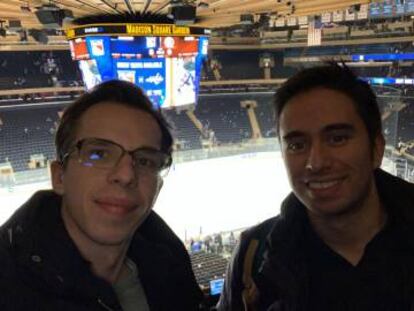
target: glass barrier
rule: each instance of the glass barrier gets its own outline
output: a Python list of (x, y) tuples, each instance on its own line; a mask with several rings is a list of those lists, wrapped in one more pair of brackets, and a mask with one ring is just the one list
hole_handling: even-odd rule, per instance
[[(217, 158), (236, 155), (254, 153), (275, 151), (279, 150), (279, 144), (277, 138), (270, 138), (266, 139), (263, 139), (247, 141), (239, 144), (233, 144), (216, 146), (206, 149), (179, 151), (175, 151), (173, 156), (174, 160), (174, 163), (179, 163)], [(49, 168), (39, 168), (37, 169), (15, 172), (11, 175), (4, 176), (0, 175), (0, 188), (8, 188), (21, 185), (43, 182), (48, 182), (50, 179), (50, 175)]]

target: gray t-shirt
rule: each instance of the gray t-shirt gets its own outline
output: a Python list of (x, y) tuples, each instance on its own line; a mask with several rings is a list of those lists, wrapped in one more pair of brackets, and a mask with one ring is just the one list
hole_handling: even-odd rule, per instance
[(138, 275), (138, 270), (134, 262), (127, 258), (125, 262), (130, 272), (127, 276), (119, 280), (113, 284), (113, 288), (122, 307), (123, 311), (150, 311), (144, 290)]

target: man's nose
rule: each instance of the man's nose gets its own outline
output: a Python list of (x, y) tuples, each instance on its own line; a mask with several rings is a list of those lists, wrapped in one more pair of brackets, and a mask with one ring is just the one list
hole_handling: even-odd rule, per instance
[(308, 155), (306, 163), (306, 169), (313, 172), (318, 172), (330, 166), (331, 164), (331, 157), (329, 147), (320, 142), (314, 142), (311, 146)]
[(135, 168), (134, 162), (130, 154), (125, 153), (118, 162), (111, 170), (109, 177), (109, 181), (120, 184), (123, 186), (127, 186), (132, 184), (135, 185), (137, 181), (137, 176)]

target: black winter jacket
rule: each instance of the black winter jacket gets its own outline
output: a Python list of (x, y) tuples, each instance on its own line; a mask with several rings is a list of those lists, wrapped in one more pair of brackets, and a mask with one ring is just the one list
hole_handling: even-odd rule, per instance
[[(67, 232), (60, 215), (61, 197), (50, 191), (39, 191), (0, 228), (0, 311), (65, 311), (122, 310), (117, 298), (110, 284), (92, 274), (89, 268), (89, 263), (82, 258)], [(134, 235), (128, 254), (138, 267), (139, 273), (151, 311), (167, 311), (197, 310), (202, 298), (202, 294), (194, 278), (188, 254), (181, 242), (166, 224), (156, 213), (152, 212)]]
[[(307, 216), (305, 208), (297, 198), (291, 193), (282, 204), (281, 214), (243, 232), (239, 243), (234, 253), (228, 268), (224, 288), (217, 307), (217, 311), (241, 311), (246, 310), (242, 301), (243, 281), (243, 266), (248, 245), (252, 238), (258, 239), (264, 232), (266, 241), (263, 261), (258, 266), (257, 274), (253, 273), (253, 278), (258, 294), (254, 308), (247, 310), (274, 311), (303, 311), (308, 310), (306, 303), (308, 297), (306, 260), (303, 253), (304, 245), (304, 228), (303, 224)], [(414, 255), (414, 185), (404, 181), (378, 169), (375, 174), (379, 195), (387, 210), (398, 222), (400, 228), (406, 237), (406, 242)], [(410, 310), (414, 310), (414, 279), (405, 291), (411, 292), (412, 304)], [(411, 271), (414, 278), (414, 262), (408, 264), (407, 271)]]

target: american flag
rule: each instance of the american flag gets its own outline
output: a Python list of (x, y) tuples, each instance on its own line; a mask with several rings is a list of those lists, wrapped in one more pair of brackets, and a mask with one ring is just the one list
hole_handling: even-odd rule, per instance
[(308, 28), (308, 38), (307, 45), (310, 46), (320, 46), (321, 44), (322, 30), (322, 24), (319, 16), (318, 16), (309, 21)]

